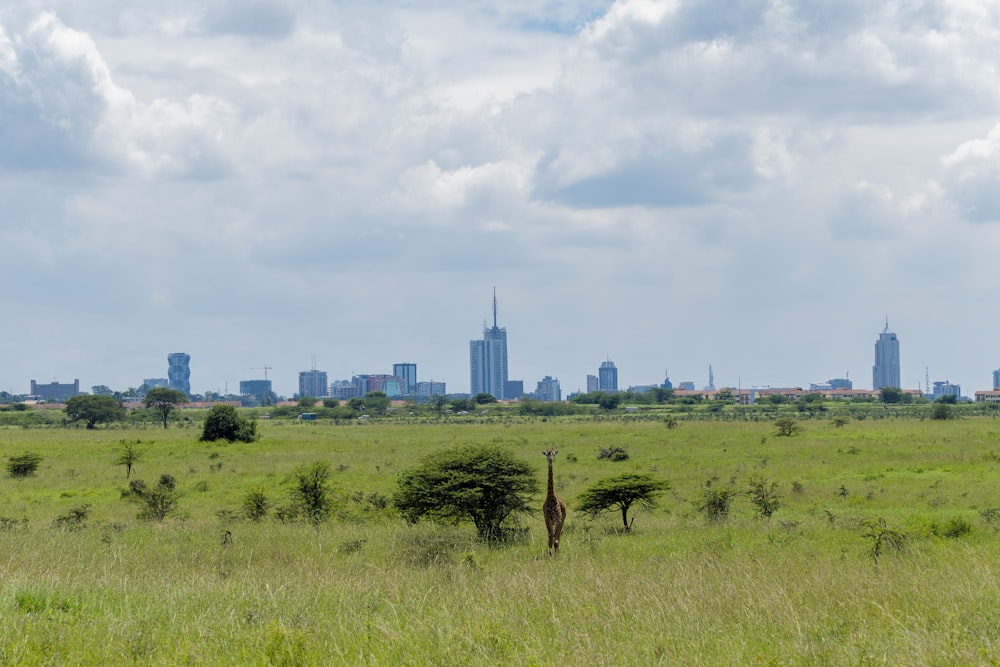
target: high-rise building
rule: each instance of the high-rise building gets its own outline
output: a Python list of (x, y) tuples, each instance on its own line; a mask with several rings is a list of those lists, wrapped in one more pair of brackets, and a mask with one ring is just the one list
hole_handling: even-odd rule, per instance
[(542, 380), (537, 383), (536, 390), (534, 394), (534, 398), (541, 401), (554, 402), (561, 401), (561, 390), (559, 380), (555, 379), (550, 376), (545, 376)]
[(393, 366), (393, 375), (401, 379), (402, 394), (407, 395), (412, 394), (416, 392), (417, 378), (417, 366), (413, 363), (395, 363)]
[(39, 398), (43, 400), (64, 401), (80, 394), (79, 379), (75, 379), (73, 383), (66, 383), (62, 384), (55, 381), (48, 384), (40, 384), (31, 379), (31, 395)]
[(993, 371), (993, 390), (1000, 390), (1000, 369), (998, 369)]
[(498, 399), (517, 398), (507, 395), (508, 381), (507, 333), (505, 328), (497, 327), (497, 301), (494, 289), (493, 308), (493, 325), (491, 329), (484, 326), (483, 339), (470, 341), (470, 376), (471, 394), (487, 393)]
[(599, 390), (599, 378), (595, 375), (588, 374), (586, 377), (587, 389), (587, 393), (591, 393), (595, 392)]
[(328, 376), (326, 372), (313, 369), (308, 371), (303, 371), (299, 373), (299, 385), (298, 396), (305, 397), (321, 398), (329, 395), (328, 388)]
[(598, 390), (605, 392), (618, 392), (618, 372), (614, 363), (609, 359), (601, 364), (598, 373)]
[(884, 387), (890, 387), (901, 388), (900, 373), (900, 350), (897, 335), (889, 330), (887, 318), (885, 327), (875, 344), (875, 362), (873, 366), (873, 390), (878, 390)]
[(168, 360), (168, 374), (169, 388), (183, 392), (185, 395), (190, 396), (190, 355), (185, 353), (170, 353), (167, 358)]
[(277, 403), (277, 396), (273, 393), (271, 380), (266, 379), (262, 380), (244, 380), (239, 382), (239, 390), (244, 405), (251, 406), (260, 406), (273, 405)]
[(960, 385), (953, 384), (948, 381), (935, 381), (933, 384), (933, 391), (932, 395), (934, 400), (947, 396), (953, 396), (957, 398), (961, 398), (961, 389)]

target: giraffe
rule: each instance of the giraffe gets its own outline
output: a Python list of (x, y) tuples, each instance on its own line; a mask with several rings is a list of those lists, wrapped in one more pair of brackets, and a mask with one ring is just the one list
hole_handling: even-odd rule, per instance
[(547, 495), (542, 508), (549, 539), (549, 553), (558, 556), (560, 538), (567, 512), (565, 503), (554, 495), (553, 461), (557, 453), (554, 449), (550, 448), (541, 452), (546, 456), (548, 463), (548, 480)]

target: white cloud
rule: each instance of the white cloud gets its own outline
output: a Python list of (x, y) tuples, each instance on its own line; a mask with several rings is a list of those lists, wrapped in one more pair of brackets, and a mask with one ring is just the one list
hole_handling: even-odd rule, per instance
[(995, 125), (985, 138), (975, 139), (962, 143), (953, 152), (942, 159), (944, 174), (944, 186), (963, 217), (974, 222), (1000, 222), (1000, 125)]

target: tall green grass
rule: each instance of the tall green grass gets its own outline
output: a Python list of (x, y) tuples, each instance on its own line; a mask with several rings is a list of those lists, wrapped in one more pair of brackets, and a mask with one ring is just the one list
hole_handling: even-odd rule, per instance
[[(262, 422), (263, 439), (253, 444), (200, 444), (198, 428), (66, 429), (0, 429), (0, 451), (5, 457), (31, 451), (43, 457), (36, 476), (0, 482), (0, 627), (0, 664), (485, 665), (992, 664), (1000, 660), (1000, 601), (997, 566), (1000, 520), (1000, 426), (990, 418), (938, 422), (917, 420), (805, 421), (800, 436), (778, 437), (767, 422), (683, 422), (675, 429), (653, 421), (557, 420), (502, 423), (330, 425)], [(559, 558), (548, 558), (541, 514), (524, 519), (525, 540), (497, 549), (475, 542), (472, 526), (407, 525), (384, 506), (398, 474), (433, 450), (465, 443), (501, 443), (545, 472), (542, 448), (556, 446), (556, 491), (571, 507)], [(316, 460), (330, 463), (336, 496), (334, 519), (319, 526), (238, 518), (243, 496), (258, 488), (280, 505), (287, 502), (291, 471)], [(616, 514), (592, 521), (574, 510), (576, 495), (599, 478), (627, 471), (650, 472), (672, 483), (657, 510), (637, 510), (631, 535), (622, 534)], [(163, 474), (174, 475), (181, 494), (179, 514), (158, 523), (138, 519), (139, 506), (124, 497), (125, 469), (114, 465), (116, 447), (125, 439), (142, 439), (146, 452), (131, 474), (152, 484)], [(873, 558), (864, 522), (880, 518), (907, 537), (904, 549)], [(782, 504), (770, 520), (756, 519), (747, 491), (752, 478), (775, 481)], [(705, 487), (738, 490), (729, 519), (709, 522), (695, 507)], [(90, 513), (80, 528), (52, 522), (85, 503)], [(601, 448), (622, 447), (630, 457), (622, 462), (597, 458)]]

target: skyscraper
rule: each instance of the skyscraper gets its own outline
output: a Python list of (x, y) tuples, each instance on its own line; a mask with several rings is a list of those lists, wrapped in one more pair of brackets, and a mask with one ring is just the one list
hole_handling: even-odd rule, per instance
[(393, 366), (393, 375), (403, 380), (401, 390), (402, 394), (407, 395), (415, 393), (417, 382), (417, 366), (413, 363), (395, 363)]
[(616, 365), (609, 359), (602, 363), (598, 372), (598, 387), (599, 391), (608, 392), (618, 392), (618, 375)]
[(494, 288), (493, 307), (493, 325), (491, 329), (484, 326), (483, 339), (470, 341), (470, 378), (471, 394), (487, 393), (498, 399), (515, 398), (507, 396), (508, 380), (507, 338), (506, 329), (497, 326), (497, 300)]
[(313, 369), (308, 371), (301, 371), (299, 374), (299, 388), (298, 395), (301, 397), (307, 397), (320, 398), (328, 396), (329, 392), (328, 383), (328, 375), (326, 372)]
[(900, 357), (899, 342), (895, 333), (890, 332), (887, 319), (885, 327), (875, 344), (875, 362), (873, 366), (873, 390), (878, 390), (884, 387), (890, 387), (901, 388), (900, 373)]
[(169, 388), (183, 392), (185, 395), (190, 396), (190, 355), (185, 353), (170, 353), (167, 358), (168, 360), (168, 378)]

